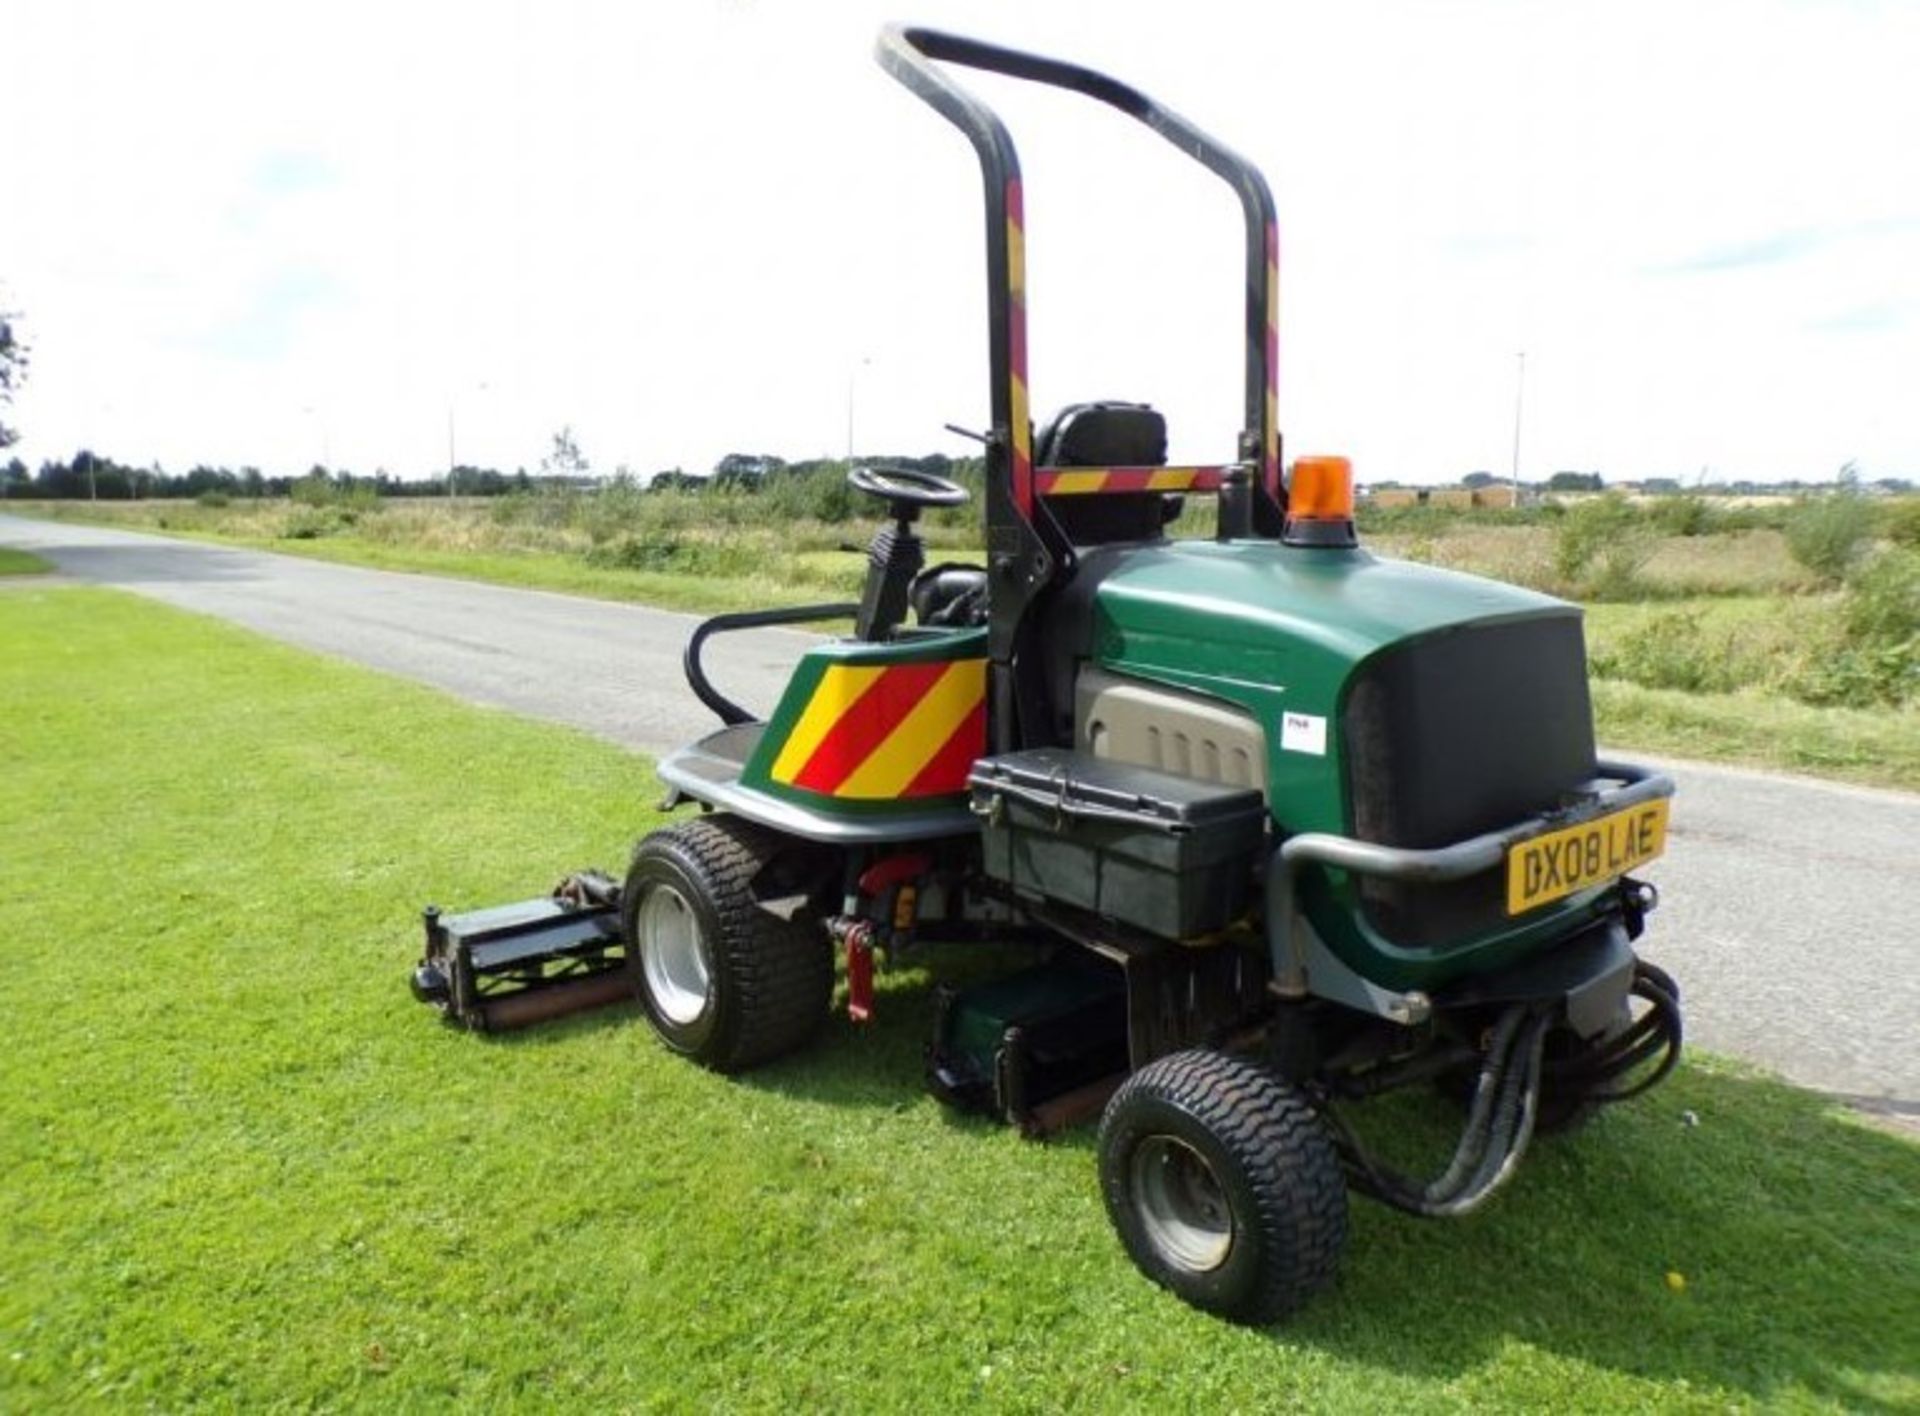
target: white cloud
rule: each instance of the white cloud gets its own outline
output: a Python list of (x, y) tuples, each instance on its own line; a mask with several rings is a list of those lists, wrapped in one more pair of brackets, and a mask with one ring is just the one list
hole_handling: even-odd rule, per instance
[[(964, 141), (870, 62), (882, 6), (492, 4), (155, 7), (0, 0), (15, 129), (0, 150), (0, 272), (35, 344), (34, 375), (16, 410), (30, 459), (88, 444), (126, 459), (300, 467), (317, 458), (417, 474), (443, 465), (451, 412), (462, 460), (533, 466), (554, 427), (571, 422), (598, 466), (703, 466), (731, 448), (803, 455), (843, 449), (850, 387), (863, 451), (957, 447), (938, 425), (986, 419), (978, 177)], [(1526, 471), (1598, 467), (1611, 474), (1827, 475), (1848, 457), (1875, 473), (1920, 474), (1920, 169), (1910, 138), (1920, 127), (1920, 9), (1776, 4), (1532, 6), (1486, 2), (1455, 5), (920, 5), (930, 21), (1111, 69), (1187, 113), (1265, 166), (1281, 206), (1283, 422), (1292, 449), (1349, 451), (1365, 476), (1440, 478), (1508, 463), (1517, 350), (1527, 350)], [(1035, 407), (1095, 396), (1150, 398), (1168, 411), (1177, 453), (1225, 457), (1238, 413), (1238, 228), (1226, 190), (1144, 131), (1087, 102), (980, 80), (1020, 141), (1027, 172)]]

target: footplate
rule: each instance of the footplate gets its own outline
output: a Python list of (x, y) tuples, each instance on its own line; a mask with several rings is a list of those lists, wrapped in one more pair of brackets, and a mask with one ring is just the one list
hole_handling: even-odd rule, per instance
[(595, 871), (569, 876), (550, 896), (454, 915), (444, 915), (434, 906), (423, 912), (426, 952), (413, 971), (411, 985), (415, 998), (438, 1009), (447, 1020), (478, 1031), (505, 1031), (634, 997), (620, 925), (618, 883)]

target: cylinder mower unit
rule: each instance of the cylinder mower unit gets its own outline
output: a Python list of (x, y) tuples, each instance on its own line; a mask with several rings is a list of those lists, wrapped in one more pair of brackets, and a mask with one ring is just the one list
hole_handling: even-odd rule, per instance
[[(1630, 872), (1664, 850), (1670, 780), (1595, 753), (1579, 608), (1511, 585), (1372, 556), (1355, 537), (1351, 469), (1342, 457), (1297, 457), (1283, 479), (1275, 376), (1277, 235), (1266, 181), (1249, 163), (1138, 91), (1087, 69), (924, 29), (888, 27), (877, 45), (881, 66), (965, 134), (980, 160), (986, 203), (991, 419), (985, 442), (985, 565), (927, 564), (916, 517), (967, 499), (959, 485), (918, 471), (860, 467), (851, 482), (886, 505), (860, 602), (717, 616), (694, 631), (685, 656), (689, 687), (723, 725), (660, 763), (671, 806), (696, 801), (703, 813), (643, 838), (624, 884), (576, 876), (556, 898), (450, 918), (431, 914), (415, 991), (454, 1018), (492, 1029), (618, 998), (636, 998), (667, 1048), (724, 1072), (766, 1063), (804, 1044), (826, 1020), (841, 959), (850, 1020), (874, 1017), (876, 963), (979, 944), (1019, 961), (982, 981), (934, 989), (926, 1081), (940, 1098), (1042, 1133), (1099, 1115), (1099, 1182), (1114, 1227), (1138, 1267), (1191, 1303), (1241, 1322), (1276, 1320), (1333, 1279), (1345, 1242), (1350, 1188), (1415, 1216), (1463, 1215), (1508, 1183), (1536, 1133), (1563, 1129), (1658, 1082), (1678, 1061), (1682, 1027), (1675, 981), (1633, 951), (1657, 896)], [(1169, 466), (1165, 422), (1148, 404), (1075, 402), (1035, 433), (1027, 402), (1022, 182), (1010, 135), (940, 64), (967, 66), (1081, 93), (1137, 119), (1229, 184), (1245, 230), (1244, 418), (1227, 463)], [(845, 617), (854, 633), (809, 647), (765, 721), (716, 690), (700, 663), (711, 636), (751, 626)], [(1460, 1111), (1459, 1138), (1423, 1177), (1392, 1170), (1366, 1144), (1352, 1116), (1365, 1099), (1411, 1086)], [(1216, 494), (1219, 530), (1211, 539), (1169, 539), (1186, 497)]]
[(626, 948), (619, 929), (619, 883), (597, 871), (570, 875), (547, 897), (450, 916), (431, 906), (423, 912), (425, 951), (410, 980), (416, 999), (437, 1007), (449, 1020), (481, 1032), (506, 1031), (631, 997), (632, 987), (626, 971)]

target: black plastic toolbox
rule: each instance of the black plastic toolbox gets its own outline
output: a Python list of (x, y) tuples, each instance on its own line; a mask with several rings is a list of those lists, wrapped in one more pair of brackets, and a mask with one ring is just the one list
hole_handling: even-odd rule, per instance
[(1162, 938), (1185, 939), (1217, 931), (1243, 913), (1265, 836), (1265, 807), (1258, 790), (1203, 781), (1052, 747), (978, 759), (969, 775), (972, 806), (982, 822), (985, 873), (1026, 895), (1091, 910)]

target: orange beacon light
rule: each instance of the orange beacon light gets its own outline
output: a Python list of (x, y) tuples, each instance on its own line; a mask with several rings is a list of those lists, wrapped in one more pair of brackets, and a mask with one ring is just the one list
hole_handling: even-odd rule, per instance
[(1358, 545), (1354, 522), (1354, 498), (1351, 462), (1343, 456), (1320, 455), (1298, 457), (1293, 461), (1282, 540), (1291, 546), (1350, 547)]

